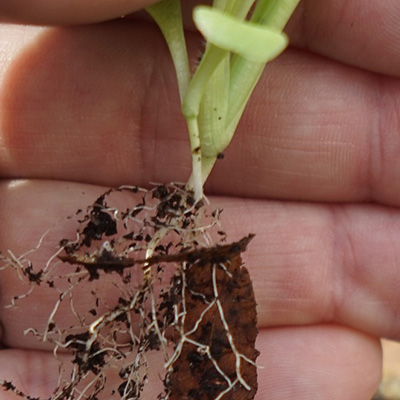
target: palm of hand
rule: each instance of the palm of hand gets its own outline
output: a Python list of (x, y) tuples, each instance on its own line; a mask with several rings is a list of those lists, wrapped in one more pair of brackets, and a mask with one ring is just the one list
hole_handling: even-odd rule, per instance
[[(258, 235), (245, 259), (254, 280), (259, 315), (261, 376), (258, 398), (321, 398), (364, 399), (373, 394), (380, 372), (380, 337), (400, 338), (397, 310), (399, 305), (396, 239), (399, 224), (397, 175), (399, 67), (395, 38), (399, 36), (398, 26), (389, 17), (400, 11), (396, 4), (369, 3), (369, 11), (359, 15), (356, 1), (321, 5), (316, 1), (305, 1), (290, 29), (293, 47), (269, 67), (254, 95), (226, 158), (218, 164), (208, 183), (208, 192), (215, 195), (214, 204), (224, 208), (224, 227), (235, 238), (252, 231)], [(25, 250), (33, 246), (39, 235), (61, 217), (87, 204), (106, 187), (128, 182), (144, 186), (150, 181), (186, 180), (190, 163), (172, 69), (162, 38), (150, 23), (124, 20), (76, 28), (38, 28), (4, 25), (0, 45), (9, 51), (9, 41), (14, 40), (16, 49), (2, 60), (0, 170), (2, 174), (0, 216), (2, 222), (0, 249)], [(0, 377), (18, 373), (22, 383), (33, 392), (51, 390), (58, 375), (50, 375), (54, 367), (53, 355), (38, 351), (37, 343), (20, 334), (24, 328), (48, 317), (39, 311), (47, 298), (37, 298), (35, 306), (16, 315), (1, 308), (4, 350), (0, 351)], [(5, 276), (1, 284), (2, 303), (6, 303), (15, 290)], [(369, 28), (376, 18), (384, 22), (381, 36), (376, 36)], [(34, 179), (23, 185), (11, 187), (11, 178)], [(199, 45), (197, 36), (189, 34), (194, 48)], [(32, 223), (33, 217), (41, 219), (41, 226)]]

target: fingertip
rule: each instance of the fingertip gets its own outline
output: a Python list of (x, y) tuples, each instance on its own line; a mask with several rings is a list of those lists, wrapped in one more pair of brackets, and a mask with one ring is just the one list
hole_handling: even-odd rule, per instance
[(55, 2), (51, 0), (36, 0), (32, 1), (16, 0), (10, 1), (4, 0), (0, 0), (0, 14), (2, 22), (22, 23), (44, 25), (68, 25), (93, 23), (123, 17), (128, 14), (135, 12), (157, 1), (158, 0), (116, 0), (112, 1), (106, 0), (59, 0)]

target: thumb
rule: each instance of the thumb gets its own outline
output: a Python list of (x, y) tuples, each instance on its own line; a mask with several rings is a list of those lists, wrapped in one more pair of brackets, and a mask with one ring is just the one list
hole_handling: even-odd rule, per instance
[(158, 1), (159, 0), (55, 0), (0, 0), (0, 20), (3, 22), (26, 23), (30, 24), (51, 25), (83, 24), (90, 23), (99, 22), (120, 17), (138, 10)]

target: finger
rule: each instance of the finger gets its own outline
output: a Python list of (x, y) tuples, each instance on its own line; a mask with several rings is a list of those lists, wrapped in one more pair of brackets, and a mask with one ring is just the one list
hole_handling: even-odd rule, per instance
[(287, 400), (319, 398), (330, 400), (339, 399), (358, 400), (371, 399), (378, 386), (381, 373), (381, 351), (379, 341), (356, 331), (349, 330), (338, 326), (314, 326), (307, 327), (267, 329), (260, 332), (260, 345), (261, 354), (257, 362), (265, 369), (259, 370), (259, 390), (256, 399)]
[(400, 30), (398, 21), (400, 14), (400, 7), (399, 2), (395, 0), (366, 2), (362, 0), (338, 0), (326, 3), (316, 0), (302, 0), (299, 5), (297, 11), (289, 25), (288, 30), (292, 44), (315, 53), (352, 65), (380, 73), (399, 77), (400, 65), (400, 55), (398, 49), (398, 44), (400, 37)]
[(261, 326), (278, 326), (329, 323), (337, 323), (349, 326), (378, 337), (400, 338), (400, 326), (397, 315), (400, 302), (399, 286), (400, 280), (398, 272), (399, 258), (397, 243), (400, 215), (398, 210), (368, 205), (322, 205), (293, 203), (242, 201), (236, 202), (225, 201), (223, 222), (229, 232), (253, 232), (257, 234), (245, 255), (246, 264), (250, 270), (258, 305), (259, 322)]
[[(368, 333), (373, 336), (400, 339), (400, 323), (398, 319), (398, 309), (400, 302), (398, 265), (399, 253), (396, 244), (400, 215), (397, 209), (363, 205), (329, 206), (219, 198), (213, 198), (213, 205), (224, 209), (221, 222), (231, 241), (238, 240), (248, 233), (256, 233), (255, 237), (243, 257), (252, 277), (258, 306), (259, 327), (329, 323), (339, 323)], [(43, 265), (54, 252), (59, 241), (67, 237), (75, 238), (76, 223), (65, 222), (66, 215), (74, 215), (76, 209), (84, 208), (96, 199), (101, 188), (92, 186), (55, 182), (27, 182), (11, 189), (3, 183), (1, 191), (0, 217), (4, 233), (0, 236), (0, 248), (3, 254), (10, 248), (16, 256), (36, 246), (43, 233), (51, 226), (56, 227), (50, 238), (37, 253), (32, 253), (30, 258), (35, 266)], [(22, 332), (31, 327), (39, 328), (45, 326), (59, 294), (41, 287), (17, 308), (3, 308), (22, 286), (14, 274), (5, 274), (2, 270), (0, 319), (5, 329), (3, 342), (8, 346), (29, 347), (34, 345), (36, 339), (32, 335), (24, 336)], [(120, 295), (120, 291), (115, 291), (115, 282), (108, 276), (98, 282), (111, 308)], [(77, 293), (76, 307), (90, 309), (93, 303), (92, 286)], [(60, 310), (61, 321), (67, 326), (75, 320), (67, 303), (67, 310)], [(133, 275), (133, 282), (140, 282), (140, 275)], [(33, 301), (38, 306), (34, 309), (30, 308)], [(44, 207), (51, 200), (53, 207)]]
[[(73, 364), (69, 356), (58, 354), (58, 359), (55, 358), (52, 352), (30, 350), (9, 349), (0, 351), (0, 380), (11, 384), (15, 387), (15, 391), (7, 386), (8, 390), (3, 390), (0, 384), (0, 400), (20, 400), (22, 396), (17, 396), (15, 392), (19, 391), (26, 395), (26, 399), (40, 398), (45, 399), (51, 398), (54, 394), (55, 389), (60, 395), (60, 386), (64, 387), (68, 390), (66, 382), (71, 382), (72, 370)], [(158, 374), (161, 369), (160, 363), (162, 359), (150, 353), (146, 356), (150, 364), (147, 384), (141, 394), (141, 399), (146, 400), (153, 400), (162, 390), (162, 383)], [(105, 367), (104, 370), (106, 377), (105, 387), (97, 399), (102, 400), (110, 399), (119, 397), (113, 391), (117, 392), (119, 385), (123, 382), (118, 375), (121, 365), (114, 358), (114, 364), (109, 368)], [(90, 374), (81, 384), (74, 388), (74, 393), (80, 394), (84, 391), (93, 391), (94, 375)], [(92, 380), (92, 385), (87, 384)]]
[[(63, 179), (81, 181), (83, 169), (87, 171), (85, 181), (95, 183), (108, 182), (113, 184), (132, 181), (132, 171), (137, 179), (141, 176), (146, 179), (153, 175), (153, 156), (161, 164), (172, 155), (170, 147), (161, 161), (161, 153), (153, 154), (152, 147), (158, 145), (158, 140), (164, 143), (172, 142), (179, 169), (176, 179), (189, 173), (188, 165), (180, 165), (180, 156), (188, 150), (183, 118), (178, 116), (180, 107), (169, 56), (161, 37), (146, 23), (112, 22), (96, 26), (65, 29), (49, 29), (7, 26), (3, 28), (14, 38), (18, 37), (13, 44), (20, 45), (24, 35), (34, 39), (26, 48), (8, 65), (2, 92), (1, 105), (7, 109), (0, 120), (1, 147), (0, 162), (0, 175), (27, 176), (25, 168), (17, 166), (23, 158), (37, 177), (46, 176), (50, 169), (54, 179), (63, 174)], [(164, 116), (169, 115), (168, 129), (155, 141), (154, 135), (159, 128), (156, 116), (160, 107)], [(14, 112), (25, 116), (23, 122), (14, 128)], [(18, 81), (24, 81), (30, 88), (26, 90), (19, 86)], [(181, 127), (175, 134), (175, 140), (169, 136), (177, 126)], [(28, 73), (24, 65), (31, 65), (33, 74)], [(28, 152), (37, 154), (28, 161)], [(54, 103), (56, 109), (49, 110), (50, 103)], [(158, 75), (165, 69), (167, 76)], [(150, 81), (155, 90), (149, 90)], [(160, 65), (155, 69), (154, 60)], [(145, 48), (141, 47), (140, 43), (146, 43)], [(14, 90), (19, 91), (18, 95), (14, 96)], [(156, 73), (154, 82), (152, 70)], [(67, 59), (61, 54), (68, 54)]]
[(127, 14), (143, 8), (157, 1), (155, 0), (119, 0), (110, 2), (105, 0), (97, 1), (90, 0), (84, 1), (77, 0), (73, 1), (60, 0), (56, 3), (49, 0), (38, 0), (32, 1), (16, 0), (11, 2), (2, 0), (0, 3), (0, 13), (2, 21), (34, 24), (51, 25), (80, 24), (97, 22), (121, 17)]
[[(397, 50), (397, 45), (400, 34), (397, 22), (400, 9), (397, 0), (365, 2), (361, 0), (354, 0), (350, 2), (343, 0), (324, 4), (316, 0), (303, 0), (298, 7), (287, 29), (294, 45), (337, 60), (381, 73), (398, 76), (400, 57)], [(46, 0), (39, 0), (28, 2), (21, 0), (16, 0), (12, 2), (4, 1), (0, 2), (0, 11), (3, 21), (43, 24), (78, 24), (102, 21), (120, 17), (149, 5), (155, 0), (121, 0), (112, 2), (102, 1), (80, 1), (68, 2), (64, 0), (56, 3)], [(191, 25), (191, 9), (197, 1), (183, 3), (183, 8), (187, 25)]]
[[(108, 185), (131, 183), (145, 185), (150, 181), (186, 180), (190, 173), (190, 157), (185, 123), (179, 112), (179, 100), (170, 58), (160, 35), (149, 24), (131, 23), (110, 23), (99, 26), (70, 29), (3, 28), (9, 33), (0, 38), (14, 37), (17, 50), (4, 65), (4, 75), (0, 102), (3, 110), (0, 125), (0, 174), (4, 177), (27, 177), (71, 180)], [(213, 172), (208, 187), (209, 192), (244, 196), (327, 201), (374, 201), (395, 205), (399, 205), (399, 186), (392, 184), (400, 179), (400, 168), (398, 155), (399, 141), (397, 121), (400, 84), (397, 80), (365, 73), (296, 51), (289, 51), (268, 68), (255, 92), (232, 144)], [(15, 48), (3, 39), (3, 49)], [(23, 37), (33, 38), (23, 44)]]
[[(379, 341), (357, 332), (336, 326), (317, 326), (313, 327), (270, 329), (261, 331), (258, 340), (258, 347), (261, 352), (258, 362), (262, 367), (258, 372), (259, 387), (256, 399), (269, 399), (306, 400), (313, 398), (352, 400), (363, 400), (372, 396), (379, 382), (381, 365), (381, 355)], [(0, 378), (11, 382), (18, 388), (22, 388), (28, 395), (48, 397), (56, 386), (58, 377), (58, 364), (51, 353), (30, 351), (4, 350), (0, 352)], [(107, 377), (109, 387), (118, 387), (120, 381), (114, 377)], [(11, 393), (0, 390), (0, 399), (4, 400), (16, 397), (6, 397)], [(147, 396), (148, 392), (141, 397), (148, 400), (156, 398), (157, 393)]]
[[(398, 22), (400, 11), (399, 3), (395, 0), (384, 1), (375, 0), (368, 2), (361, 0), (337, 0), (326, 3), (316, 0), (302, 0), (298, 6), (285, 29), (289, 36), (291, 45), (322, 56), (367, 70), (392, 76), (399, 77), (400, 57), (398, 50), (398, 44), (400, 37), (400, 30)], [(191, 21), (191, 14), (188, 10), (185, 14), (187, 27), (192, 30), (196, 30)], [(192, 8), (193, 4), (186, 2), (182, 6)]]
[[(0, 380), (10, 382), (14, 385), (21, 391), (35, 398), (49, 398), (57, 385), (58, 371), (58, 362), (51, 353), (36, 351), (6, 350), (0, 350)], [(13, 400), (20, 399), (11, 390), (5, 391), (0, 385), (0, 400)]]

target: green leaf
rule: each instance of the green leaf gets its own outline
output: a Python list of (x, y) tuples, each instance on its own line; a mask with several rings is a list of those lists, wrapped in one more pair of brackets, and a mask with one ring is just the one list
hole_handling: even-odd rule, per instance
[(229, 100), (230, 64), (229, 52), (218, 66), (210, 78), (200, 104), (198, 119), (202, 154), (203, 157), (215, 157), (224, 150), (227, 145), (225, 132), (227, 123), (226, 116), (228, 109)]
[(198, 29), (208, 41), (218, 47), (238, 54), (250, 61), (258, 63), (266, 63), (276, 57), (285, 49), (288, 44), (288, 38), (284, 33), (251, 22), (243, 21), (239, 19), (213, 8), (205, 6), (199, 6), (194, 9), (193, 18)]

